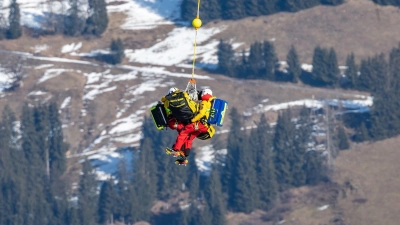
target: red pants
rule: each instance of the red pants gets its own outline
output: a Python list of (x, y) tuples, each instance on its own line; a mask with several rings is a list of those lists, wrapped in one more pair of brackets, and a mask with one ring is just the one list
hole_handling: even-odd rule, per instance
[[(201, 133), (207, 132), (208, 128), (208, 127), (199, 122), (198, 123), (194, 123), (189, 124), (187, 125), (179, 132), (175, 143), (174, 146), (174, 150), (181, 150), (182, 146), (184, 146), (184, 148), (185, 154), (187, 149), (190, 151), (192, 144), (193, 139), (195, 138)], [(197, 124), (197, 128), (196, 125), (196, 124)]]

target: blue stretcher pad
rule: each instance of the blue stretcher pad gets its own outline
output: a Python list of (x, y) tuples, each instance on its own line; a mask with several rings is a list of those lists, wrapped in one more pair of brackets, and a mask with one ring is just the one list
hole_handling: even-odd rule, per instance
[(227, 109), (228, 109), (228, 102), (224, 100), (216, 98), (216, 99), (213, 100), (213, 104), (211, 110), (210, 115), (207, 122), (213, 125), (222, 126), (223, 124), (224, 117)]

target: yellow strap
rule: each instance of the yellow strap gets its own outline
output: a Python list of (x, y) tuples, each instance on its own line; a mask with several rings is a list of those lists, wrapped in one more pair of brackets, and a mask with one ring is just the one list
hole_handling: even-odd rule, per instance
[(196, 33), (194, 41), (194, 53), (193, 57), (192, 70), (192, 78), (194, 78), (194, 70), (195, 66), (196, 54), (196, 50), (197, 42), (196, 44), (197, 35), (197, 31), (196, 29)]
[(200, 4), (200, 0), (198, 0), (198, 5), (197, 14), (197, 18), (199, 18), (199, 14)]
[[(197, 39), (197, 27), (196, 30), (194, 42), (194, 53), (193, 57), (192, 70), (192, 78), (194, 78), (194, 71), (195, 65), (196, 55)], [(200, 2), (200, 0), (198, 0), (197, 13), (196, 18), (199, 18)]]

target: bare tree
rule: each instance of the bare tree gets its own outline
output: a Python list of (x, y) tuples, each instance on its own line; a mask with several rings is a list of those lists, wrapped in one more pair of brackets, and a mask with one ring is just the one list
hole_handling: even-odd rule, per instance
[(22, 81), (27, 72), (25, 67), (26, 59), (26, 58), (21, 56), (9, 55), (8, 60), (4, 66), (6, 74), (8, 75), (9, 79), (8, 83), (5, 86), (4, 90), (7, 91), (12, 91), (19, 87), (23, 85)]
[(3, 0), (0, 0), (0, 40), (4, 39), (5, 35), (6, 28), (7, 26), (7, 22), (5, 18), (3, 12), (2, 14), (3, 10)]

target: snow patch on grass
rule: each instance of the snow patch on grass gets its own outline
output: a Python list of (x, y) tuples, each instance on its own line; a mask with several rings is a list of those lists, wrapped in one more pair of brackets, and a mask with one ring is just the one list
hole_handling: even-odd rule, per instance
[[(126, 51), (127, 56), (131, 62), (148, 63), (157, 65), (170, 66), (184, 62), (188, 62), (192, 60), (193, 54), (193, 42), (195, 34), (192, 28), (181, 27), (179, 28), (175, 28), (169, 33), (167, 38), (149, 48), (132, 51)], [(202, 62), (215, 64), (217, 63), (215, 54), (218, 41), (213, 41), (204, 46), (200, 45), (208, 41), (213, 36), (221, 31), (225, 28), (204, 28), (198, 33), (197, 40), (198, 47), (197, 50), (197, 56), (203, 58)]]

